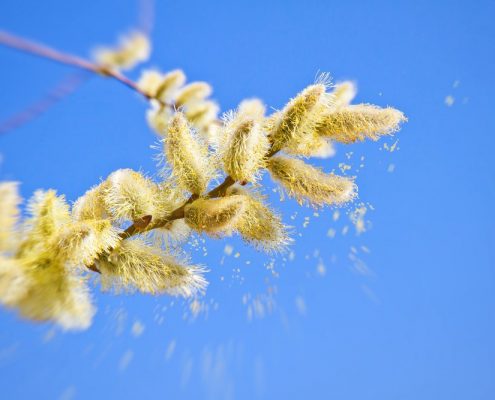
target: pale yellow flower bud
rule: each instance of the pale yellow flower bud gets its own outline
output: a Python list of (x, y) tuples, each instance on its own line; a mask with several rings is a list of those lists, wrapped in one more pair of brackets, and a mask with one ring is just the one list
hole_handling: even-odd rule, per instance
[(219, 110), (219, 106), (215, 102), (211, 101), (203, 101), (192, 105), (185, 110), (185, 115), (187, 119), (192, 125), (198, 129), (206, 129), (213, 122), (217, 119)]
[(227, 235), (232, 233), (235, 229), (237, 223), (242, 217), (246, 207), (247, 198), (242, 195), (234, 195), (213, 199), (200, 198), (185, 207), (185, 221), (193, 230), (213, 235)]
[(99, 64), (106, 67), (118, 69), (131, 69), (137, 64), (148, 60), (151, 52), (151, 44), (147, 36), (140, 32), (134, 32), (126, 36), (121, 38), (119, 45), (114, 48), (102, 47), (98, 48), (94, 53), (94, 59)]
[(175, 105), (177, 109), (184, 106), (190, 106), (197, 102), (202, 101), (206, 98), (211, 95), (212, 91), (211, 87), (208, 83), (204, 82), (192, 82), (181, 89), (177, 94), (175, 100)]
[(238, 109), (238, 113), (243, 115), (257, 120), (261, 120), (265, 116), (266, 108), (263, 102), (259, 99), (254, 98), (252, 99), (247, 99), (242, 101), (239, 105)]
[(137, 83), (139, 88), (151, 97), (167, 103), (173, 96), (178, 88), (180, 88), (185, 82), (186, 78), (184, 72), (178, 69), (179, 70), (174, 70), (164, 74), (156, 70), (147, 70), (143, 71), (140, 78)]
[(268, 163), (268, 168), (273, 179), (280, 183), (284, 188), (289, 196), (294, 198), (301, 204), (308, 203), (314, 206), (330, 205), (335, 204), (339, 205), (353, 200), (356, 195), (357, 187), (351, 179), (330, 174), (326, 174), (319, 169), (307, 164), (300, 160), (292, 158), (282, 157), (272, 157)]
[(333, 89), (331, 93), (331, 97), (332, 105), (337, 108), (349, 105), (355, 97), (357, 93), (357, 87), (355, 83), (351, 81), (344, 81), (336, 84)]

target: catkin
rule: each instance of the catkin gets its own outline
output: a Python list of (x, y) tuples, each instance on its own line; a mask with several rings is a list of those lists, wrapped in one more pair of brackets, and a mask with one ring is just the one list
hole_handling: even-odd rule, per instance
[(213, 199), (200, 198), (185, 207), (185, 222), (194, 230), (200, 232), (204, 232), (211, 235), (230, 234), (235, 230), (237, 222), (241, 219), (244, 211), (245, 211), (247, 198), (241, 194)]
[(246, 242), (256, 247), (258, 249), (268, 252), (283, 251), (292, 241), (289, 236), (287, 226), (284, 225), (279, 214), (274, 213), (263, 201), (263, 196), (249, 191), (239, 186), (233, 186), (227, 190), (227, 195), (244, 195), (246, 198), (246, 205), (242, 216), (236, 224), (236, 228)]
[(134, 221), (148, 215), (155, 217), (158, 212), (156, 198), (158, 190), (157, 185), (147, 178), (138, 172), (128, 169), (121, 169), (112, 173), (108, 178), (104, 190), (104, 201), (106, 209), (110, 212), (113, 220), (130, 220)]
[(283, 186), (289, 196), (294, 198), (301, 204), (307, 203), (314, 206), (342, 204), (352, 200), (356, 194), (356, 186), (351, 179), (338, 176), (331, 174), (326, 174), (319, 169), (305, 163), (301, 160), (279, 156), (271, 158), (268, 163), (268, 168), (271, 174), (272, 178)]
[(106, 219), (109, 215), (106, 206), (104, 196), (105, 198), (105, 191), (107, 186), (107, 182), (102, 182), (102, 183), (88, 190), (84, 195), (77, 199), (72, 208), (72, 218), (77, 221)]
[(114, 48), (106, 47), (99, 47), (94, 53), (94, 58), (97, 63), (106, 67), (118, 69), (131, 69), (137, 64), (148, 60), (151, 52), (151, 44), (147, 36), (140, 32), (133, 32), (126, 37), (121, 38), (119, 45)]
[(102, 259), (98, 264), (101, 275), (103, 288), (107, 290), (112, 289), (119, 291), (125, 290), (130, 291), (137, 290), (143, 293), (157, 294), (165, 293), (187, 297), (203, 292), (208, 284), (203, 277), (204, 268), (197, 266), (185, 266), (173, 257), (139, 240), (128, 240), (121, 243), (106, 259)]
[(318, 128), (318, 133), (323, 136), (339, 142), (348, 144), (367, 139), (378, 140), (380, 136), (392, 134), (398, 130), (401, 122), (407, 121), (404, 114), (398, 110), (390, 107), (384, 108), (366, 104), (360, 104), (343, 107), (333, 112), (326, 114), (322, 120)]
[(18, 193), (18, 184), (15, 182), (5, 182), (0, 184), (0, 252), (5, 251), (12, 251), (15, 247), (17, 240), (18, 240), (17, 236), (16, 228), (19, 222), (19, 215), (20, 217), (19, 207), (21, 199)]
[(338, 108), (349, 105), (355, 97), (357, 92), (357, 88), (355, 83), (351, 81), (342, 81), (344, 82), (337, 83), (334, 87), (331, 93), (331, 102), (334, 107)]
[(204, 82), (192, 82), (181, 89), (177, 94), (175, 100), (175, 105), (178, 109), (184, 106), (190, 106), (198, 102), (203, 100), (207, 97), (211, 95), (212, 91), (211, 87), (208, 83)]
[(164, 140), (165, 148), (165, 152), (168, 162), (172, 168), (172, 175), (181, 188), (197, 195), (201, 195), (206, 189), (208, 184), (214, 173), (212, 164), (209, 159), (207, 145), (199, 141), (192, 131), (183, 113), (178, 112), (172, 119), (166, 136)]
[(275, 119), (269, 135), (273, 151), (278, 151), (288, 146), (296, 146), (307, 139), (314, 131), (318, 123), (321, 116), (328, 106), (328, 97), (326, 93), (326, 86), (323, 84), (315, 84), (306, 88), (287, 104), (283, 110), (275, 115)]
[(71, 264), (87, 266), (93, 264), (100, 254), (116, 246), (120, 240), (118, 230), (113, 226), (109, 220), (85, 220), (87, 221), (73, 223), (66, 227), (57, 235), (56, 244), (59, 252), (59, 256)]
[(222, 157), (224, 169), (234, 180), (239, 181), (253, 182), (257, 179), (259, 170), (265, 165), (265, 157), (269, 149), (269, 141), (259, 121), (238, 113), (231, 118), (224, 128), (224, 135), (226, 139), (222, 146)]

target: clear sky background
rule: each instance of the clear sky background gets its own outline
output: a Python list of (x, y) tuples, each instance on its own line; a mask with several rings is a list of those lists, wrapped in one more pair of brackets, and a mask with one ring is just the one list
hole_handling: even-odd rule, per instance
[[(336, 80), (355, 79), (360, 89), (356, 101), (396, 106), (410, 118), (397, 137), (376, 143), (338, 148), (337, 158), (315, 162), (330, 171), (343, 162), (353, 165), (348, 174), (358, 176), (360, 199), (369, 208), (370, 229), (358, 237), (348, 215), (356, 205), (341, 211), (340, 219), (333, 221), (333, 209), (316, 216), (291, 201), (280, 203), (276, 194), (271, 199), (297, 231), (292, 256), (278, 257), (270, 269), (270, 259), (250, 249), (234, 238), (216, 242), (209, 240), (192, 251), (194, 261), (210, 266), (210, 286), (201, 311), (194, 319), (187, 302), (136, 295), (119, 297), (95, 291), (99, 311), (89, 331), (65, 334), (48, 325), (34, 325), (3, 309), (0, 313), (0, 379), (2, 398), (91, 399), (107, 398), (314, 399), (493, 399), (495, 395), (495, 246), (494, 73), (495, 1), (195, 1), (157, 1), (153, 55), (149, 64), (167, 70), (182, 67), (191, 80), (206, 80), (214, 86), (214, 97), (226, 111), (246, 97), (259, 96), (276, 109), (313, 80), (319, 71), (329, 71)], [(94, 77), (77, 92), (33, 122), (0, 137), (0, 180), (19, 180), (26, 198), (37, 188), (55, 188), (72, 201), (113, 170), (126, 167), (154, 172), (155, 137), (144, 122), (145, 102), (120, 84)], [(110, 43), (136, 23), (138, 6), (135, 0), (67, 1), (1, 0), (0, 27), (83, 56), (95, 45)], [(55, 85), (71, 69), (0, 47), (0, 120), (22, 109)], [(234, 249), (230, 256), (223, 253), (226, 243)], [(398, 151), (387, 151), (398, 137)], [(336, 231), (335, 239), (328, 236), (329, 228)]]

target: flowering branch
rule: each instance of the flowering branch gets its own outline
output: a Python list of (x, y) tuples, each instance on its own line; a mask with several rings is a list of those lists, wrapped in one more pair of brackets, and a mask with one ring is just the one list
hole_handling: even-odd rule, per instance
[[(68, 329), (88, 327), (94, 313), (84, 280), (77, 275), (77, 265), (99, 273), (103, 289), (138, 290), (144, 293), (181, 295), (187, 297), (203, 292), (207, 285), (203, 267), (187, 265), (160, 242), (170, 239), (178, 243), (192, 232), (218, 238), (238, 233), (248, 243), (265, 252), (279, 251), (292, 242), (280, 216), (267, 205), (262, 194), (246, 185), (256, 183), (265, 170), (298, 204), (316, 207), (347, 204), (357, 196), (357, 186), (353, 178), (326, 173), (301, 159), (315, 157), (328, 158), (334, 154), (333, 142), (348, 144), (395, 133), (406, 117), (394, 108), (380, 108), (369, 104), (351, 105), (356, 89), (351, 82), (331, 86), (326, 75), (299, 93), (279, 111), (267, 116), (265, 105), (258, 99), (243, 100), (234, 111), (226, 112), (222, 119), (218, 118), (219, 106), (209, 98), (212, 90), (207, 82), (186, 83), (186, 76), (180, 69), (164, 74), (156, 70), (145, 70), (136, 83), (119, 72), (149, 58), (149, 39), (141, 33), (134, 33), (114, 49), (100, 49), (92, 62), (0, 31), (0, 43), (19, 50), (117, 80), (149, 100), (148, 123), (162, 139), (164, 157), (169, 168), (166, 180), (156, 182), (138, 172), (127, 169), (117, 170), (78, 199), (71, 208), (55, 191), (37, 191), (29, 203), (30, 219), (24, 224), (19, 223), (19, 198), (16, 183), (0, 183), (0, 302), (30, 319), (55, 321)], [(220, 170), (225, 179), (213, 188), (210, 184)], [(153, 235), (155, 245), (151, 245), (143, 234)]]

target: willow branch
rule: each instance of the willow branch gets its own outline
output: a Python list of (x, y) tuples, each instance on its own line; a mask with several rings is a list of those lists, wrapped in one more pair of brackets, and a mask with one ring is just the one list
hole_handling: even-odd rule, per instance
[[(0, 31), (0, 44), (22, 52), (60, 63), (66, 65), (85, 70), (98, 75), (114, 79), (149, 100), (153, 98), (150, 94), (140, 89), (136, 83), (118, 71), (109, 67), (100, 65), (72, 54), (62, 52), (47, 46), (12, 34), (4, 31)], [(159, 101), (164, 106), (171, 107), (172, 105)]]

